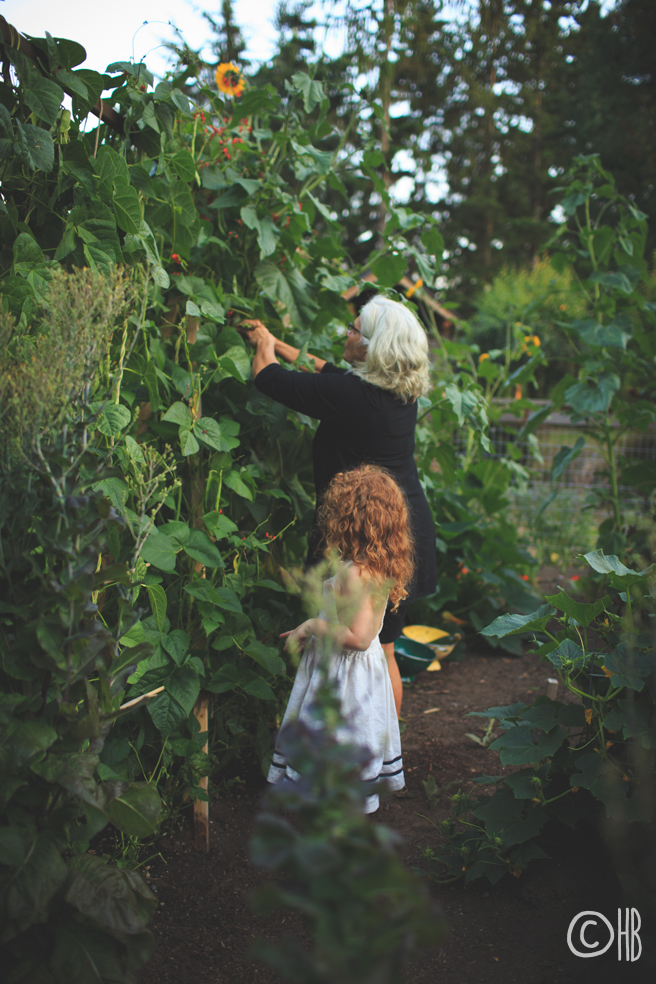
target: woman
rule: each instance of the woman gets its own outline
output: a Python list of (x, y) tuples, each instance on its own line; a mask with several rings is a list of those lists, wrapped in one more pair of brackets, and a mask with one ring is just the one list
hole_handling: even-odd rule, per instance
[[(255, 384), (260, 391), (293, 410), (320, 420), (313, 442), (314, 481), (318, 505), (335, 474), (352, 470), (365, 462), (388, 469), (405, 494), (410, 514), (410, 528), (415, 550), (414, 558), (415, 572), (406, 599), (394, 613), (388, 608), (380, 635), (388, 666), (398, 714), (402, 697), (402, 685), (394, 654), (394, 642), (402, 633), (407, 607), (414, 599), (433, 593), (437, 584), (434, 522), (419, 480), (414, 457), (414, 434), (417, 417), (417, 400), (429, 387), (428, 345), (424, 330), (412, 312), (399, 302), (377, 295), (365, 304), (355, 321), (347, 329), (343, 357), (353, 368), (349, 371), (313, 356), (316, 373), (284, 370), (278, 363), (276, 355), (293, 363), (299, 351), (274, 337), (260, 321), (247, 321), (249, 339), (256, 348), (252, 366)], [(315, 517), (307, 562), (321, 560), (321, 536)]]

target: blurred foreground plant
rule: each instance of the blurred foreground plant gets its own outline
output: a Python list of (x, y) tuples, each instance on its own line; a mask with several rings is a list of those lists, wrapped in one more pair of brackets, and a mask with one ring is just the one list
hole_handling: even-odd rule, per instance
[[(287, 936), (276, 946), (258, 942), (255, 953), (289, 979), (307, 984), (374, 984), (395, 984), (402, 981), (404, 964), (416, 949), (445, 942), (447, 926), (430, 900), (426, 886), (403, 865), (398, 855), (399, 836), (387, 828), (373, 823), (363, 815), (364, 798), (379, 789), (361, 781), (360, 774), (369, 759), (368, 749), (343, 741), (344, 729), (348, 727), (341, 714), (341, 706), (327, 668), (327, 658), (335, 642), (328, 636), (323, 640), (326, 662), (314, 705), (312, 726), (299, 720), (285, 728), (277, 743), (300, 777), (297, 781), (284, 780), (267, 795), (263, 811), (256, 820), (251, 847), (251, 862), (285, 878), (283, 883), (270, 883), (256, 892), (253, 902), (256, 913), (266, 914), (285, 907), (301, 914), (314, 940), (312, 951), (305, 950), (295, 938)], [(278, 814), (282, 811), (291, 816), (289, 820)]]

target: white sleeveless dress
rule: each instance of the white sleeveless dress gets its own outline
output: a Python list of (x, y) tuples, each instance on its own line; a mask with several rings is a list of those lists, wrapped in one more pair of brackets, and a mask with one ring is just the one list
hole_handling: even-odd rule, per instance
[[(384, 653), (378, 635), (366, 651), (348, 650), (333, 651), (329, 657), (329, 676), (336, 684), (346, 725), (336, 734), (337, 740), (367, 746), (372, 756), (362, 773), (362, 779), (369, 784), (383, 779), (392, 790), (400, 790), (405, 786), (400, 736), (391, 682)], [(316, 721), (308, 712), (320, 680), (319, 665), (324, 656), (316, 638), (312, 635), (305, 648), (281, 726), (281, 730), (290, 722), (299, 719), (310, 727), (316, 727)], [(323, 583), (323, 608), (318, 618), (334, 623), (338, 621), (335, 594), (336, 575)], [(267, 779), (273, 784), (286, 778), (298, 779), (299, 775), (291, 768), (283, 754), (276, 748)], [(379, 807), (379, 796), (375, 794), (365, 798), (364, 813), (374, 812)]]

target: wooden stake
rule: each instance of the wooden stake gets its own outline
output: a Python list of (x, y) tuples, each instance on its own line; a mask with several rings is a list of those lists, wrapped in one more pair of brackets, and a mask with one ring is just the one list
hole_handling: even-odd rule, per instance
[[(209, 852), (209, 802), (197, 800), (194, 805), (194, 829), (195, 847), (197, 851), (205, 853)], [(201, 693), (198, 698), (194, 707), (194, 713), (198, 721), (201, 732), (208, 732), (208, 709), (209, 699), (206, 694)], [(208, 777), (204, 776), (200, 781), (200, 787), (207, 792), (208, 786)], [(203, 751), (208, 753), (208, 743), (206, 742)]]
[(547, 681), (546, 696), (552, 700), (554, 700), (556, 697), (558, 689), (558, 678), (548, 678)]

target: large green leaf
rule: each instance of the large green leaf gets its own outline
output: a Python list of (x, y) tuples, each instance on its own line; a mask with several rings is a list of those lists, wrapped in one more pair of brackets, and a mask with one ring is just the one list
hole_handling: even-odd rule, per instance
[(444, 241), (442, 236), (437, 227), (432, 226), (421, 232), (421, 241), (429, 254), (434, 255), (437, 262), (441, 260), (444, 249)]
[(47, 129), (15, 120), (18, 141), (16, 147), (18, 153), (25, 157), (28, 164), (33, 170), (41, 170), (48, 174), (54, 167), (54, 140)]
[(495, 751), (499, 751), (502, 766), (513, 765), (535, 764), (553, 755), (566, 738), (562, 729), (557, 726), (547, 733), (540, 736), (537, 742), (535, 740), (536, 734), (535, 730), (529, 727), (519, 725), (511, 728), (488, 747)]
[(238, 495), (251, 501), (253, 500), (253, 495), (251, 490), (243, 481), (236, 471), (230, 471), (224, 477), (224, 484), (229, 488), (236, 492)]
[(57, 740), (57, 732), (42, 720), (34, 720), (21, 722), (17, 721), (10, 726), (8, 736), (5, 740), (4, 745), (5, 760), (3, 764), (3, 773), (17, 771), (37, 756), (42, 757), (43, 753)]
[(591, 604), (580, 603), (568, 597), (568, 596), (562, 589), (557, 595), (549, 596), (545, 596), (547, 601), (561, 611), (575, 619), (581, 626), (586, 627), (590, 624), (590, 622), (604, 611), (606, 606), (610, 603), (610, 597), (606, 595), (602, 598)]
[(214, 418), (208, 417), (202, 417), (196, 422), (194, 430), (198, 441), (205, 446), (219, 450), (223, 450), (221, 443), (221, 430), (219, 424)]
[(188, 715), (178, 701), (170, 693), (165, 692), (160, 694), (149, 702), (148, 711), (155, 725), (164, 738), (176, 731), (187, 719)]
[(8, 920), (16, 920), (23, 931), (35, 923), (47, 922), (49, 903), (66, 880), (67, 869), (60, 852), (64, 845), (58, 845), (49, 830), (29, 834), (29, 828), (25, 832), (25, 846), (23, 858), (17, 865), (6, 870), (0, 877), (0, 919), (5, 930), (9, 930)]
[(508, 614), (497, 617), (492, 623), (481, 630), (480, 635), (499, 638), (531, 632), (543, 631), (555, 613), (555, 609), (550, 605), (542, 605), (534, 612), (526, 615)]
[(398, 283), (405, 274), (407, 267), (407, 260), (405, 256), (399, 253), (389, 253), (384, 256), (374, 261), (371, 266), (371, 271), (374, 275), (379, 285), (385, 287), (392, 287)]
[(511, 792), (501, 788), (482, 806), (473, 811), (474, 816), (484, 821), (487, 833), (492, 836), (501, 838), (504, 848), (525, 842), (536, 836), (548, 819), (548, 815), (542, 806), (527, 805), (523, 800), (515, 798)]
[(232, 589), (225, 587), (215, 587), (203, 578), (201, 578), (184, 586), (184, 590), (193, 597), (216, 606), (235, 613), (242, 613), (242, 608), (238, 596)]
[(224, 562), (218, 549), (204, 532), (196, 529), (192, 529), (186, 542), (183, 547), (184, 551), (195, 560), (207, 567), (213, 568), (224, 567)]
[(551, 470), (551, 480), (555, 482), (560, 478), (570, 463), (580, 455), (583, 449), (586, 440), (581, 436), (577, 440), (573, 447), (562, 446), (559, 451), (554, 457)]
[(260, 259), (263, 260), (268, 256), (275, 252), (279, 233), (270, 217), (265, 217), (259, 218), (254, 207), (250, 206), (246, 206), (241, 209), (240, 213), (243, 222), (247, 227), (257, 232), (258, 242), (260, 249)]
[(176, 629), (167, 634), (162, 641), (163, 648), (173, 659), (175, 663), (179, 666), (181, 665), (190, 648), (190, 639), (188, 634), (180, 629)]
[(162, 632), (164, 628), (167, 608), (167, 598), (166, 593), (162, 586), (156, 584), (150, 585), (146, 586), (155, 620), (159, 631)]
[(246, 647), (245, 652), (253, 658), (258, 663), (266, 669), (270, 674), (281, 674), (285, 673), (286, 669), (285, 663), (276, 650), (263, 644), (259, 641), (255, 640)]
[(200, 688), (198, 672), (192, 663), (190, 661), (178, 669), (165, 681), (166, 690), (178, 703), (188, 716), (191, 712), (199, 693)]
[(632, 646), (626, 642), (621, 642), (612, 653), (604, 656), (604, 668), (611, 673), (611, 685), (615, 687), (628, 687), (636, 691), (640, 691), (644, 688), (646, 680), (654, 670), (656, 666), (656, 654), (651, 646), (643, 647)]
[(590, 379), (577, 383), (566, 390), (564, 395), (566, 400), (574, 410), (583, 415), (590, 413), (599, 413), (607, 410), (615, 393), (620, 388), (620, 378), (614, 373), (601, 374), (596, 381)]
[(142, 548), (141, 555), (144, 561), (164, 571), (171, 571), (175, 570), (176, 564), (176, 550), (174, 544), (165, 534), (153, 529), (146, 539)]
[(610, 575), (610, 586), (620, 590), (625, 590), (633, 584), (651, 576), (656, 565), (652, 565), (642, 571), (638, 572), (628, 568), (622, 563), (616, 555), (607, 555), (600, 549), (584, 554), (584, 558), (593, 569), (597, 572)]
[(142, 220), (142, 209), (138, 194), (134, 187), (126, 183), (121, 182), (117, 186), (112, 202), (118, 226), (127, 233), (137, 235), (140, 229)]
[(191, 413), (188, 406), (179, 401), (171, 405), (161, 419), (168, 422), (174, 423), (183, 427), (191, 427), (193, 421)]
[(275, 695), (272, 689), (265, 681), (260, 678), (257, 678), (244, 685), (243, 689), (250, 695), (263, 700), (276, 700)]
[(310, 112), (326, 98), (322, 83), (318, 81), (311, 79), (307, 73), (302, 72), (298, 72), (293, 75), (291, 80), (292, 84), (297, 91), (302, 94), (304, 107), (306, 113)]
[(125, 790), (106, 804), (105, 811), (114, 825), (129, 836), (146, 837), (157, 832), (157, 819), (161, 810), (161, 801), (155, 783), (131, 783)]
[(44, 77), (36, 72), (23, 86), (23, 98), (36, 117), (51, 126), (55, 123), (64, 96), (63, 89), (56, 83)]
[(154, 912), (157, 905), (156, 899), (136, 872), (118, 868), (89, 853), (73, 858), (70, 867), (70, 877), (64, 899), (85, 917), (115, 933), (132, 934), (143, 931), (147, 920)]
[(587, 657), (579, 645), (570, 639), (565, 639), (555, 648), (546, 653), (548, 659), (557, 669), (570, 669), (583, 666)]
[(295, 327), (304, 327), (291, 288), (284, 275), (277, 265), (272, 260), (263, 260), (255, 269), (255, 277), (261, 288), (274, 304), (280, 315), (288, 313)]
[(625, 349), (630, 335), (618, 325), (612, 322), (606, 325), (602, 325), (594, 319), (588, 319), (581, 321), (573, 321), (572, 326), (579, 334), (582, 340), (592, 347), (616, 348)]

